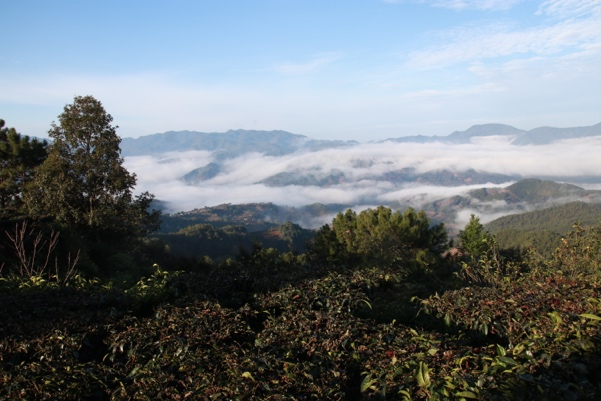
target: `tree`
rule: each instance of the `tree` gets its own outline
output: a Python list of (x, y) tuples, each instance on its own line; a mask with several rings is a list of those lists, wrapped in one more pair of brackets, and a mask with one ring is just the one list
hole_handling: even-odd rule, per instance
[(0, 218), (10, 218), (24, 215), (23, 204), (23, 194), (26, 186), (32, 181), (34, 168), (41, 164), (46, 157), (47, 142), (21, 135), (13, 128), (5, 127), (5, 121), (0, 118)]
[(375, 209), (368, 209), (358, 214), (349, 209), (344, 213), (339, 213), (332, 222), (332, 227), (324, 226), (316, 234), (312, 248), (318, 255), (331, 261), (342, 262), (352, 264), (363, 263), (391, 265), (395, 264), (407, 266), (411, 264), (422, 266), (428, 266), (436, 263), (447, 244), (447, 235), (443, 224), (431, 225), (429, 219), (424, 211), (417, 212), (411, 208), (402, 213), (380, 205)]
[(480, 219), (473, 214), (471, 214), (470, 219), (465, 228), (459, 232), (458, 236), (461, 242), (461, 247), (469, 254), (472, 259), (477, 259), (481, 255), (489, 250), (492, 244), (492, 237), (489, 232), (485, 230), (484, 226), (480, 223)]
[(36, 177), (33, 185), (27, 196), (28, 207), (37, 217), (50, 217), (61, 225), (77, 232), (89, 239), (104, 240), (110, 238), (117, 240), (122, 237), (141, 235), (158, 228), (160, 213), (156, 211), (149, 212), (153, 196), (146, 192), (136, 197), (131, 194), (136, 182), (135, 174), (131, 174), (122, 166), (123, 160), (120, 155), (120, 139), (116, 133), (116, 126), (111, 125), (113, 119), (105, 110), (100, 102), (91, 96), (75, 97), (73, 104), (66, 105), (62, 114), (58, 116), (58, 124), (53, 122), (49, 134), (53, 141), (48, 149), (48, 157), (36, 171)]

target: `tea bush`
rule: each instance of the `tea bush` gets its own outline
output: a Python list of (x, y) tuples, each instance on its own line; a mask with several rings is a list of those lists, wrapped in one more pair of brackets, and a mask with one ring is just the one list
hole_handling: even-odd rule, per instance
[(346, 265), (330, 266), (303, 255), (281, 254), (258, 246), (251, 252), (202, 272), (175, 273), (158, 269), (127, 289), (102, 285), (20, 288), (7, 286), (0, 296), (0, 399), (127, 400), (239, 399), (292, 400), (597, 400), (601, 392), (601, 282), (598, 271), (599, 230), (574, 231), (550, 260), (533, 256), (518, 266), (487, 252), (468, 266), (475, 274), (459, 274), (445, 288), (443, 270), (406, 269), (369, 262), (353, 267)]

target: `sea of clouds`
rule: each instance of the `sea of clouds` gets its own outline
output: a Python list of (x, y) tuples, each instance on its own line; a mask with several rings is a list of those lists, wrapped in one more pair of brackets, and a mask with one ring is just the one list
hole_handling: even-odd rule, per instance
[[(361, 144), (355, 146), (277, 156), (250, 153), (221, 161), (221, 174), (195, 185), (189, 185), (180, 179), (187, 173), (215, 161), (213, 153), (206, 151), (190, 151), (125, 157), (125, 168), (137, 175), (137, 191), (148, 191), (168, 205), (168, 212), (184, 211), (227, 203), (235, 204), (266, 202), (297, 207), (315, 203), (352, 205), (357, 210), (397, 201), (408, 202), (415, 206), (456, 195), (464, 195), (473, 188), (508, 186), (512, 183), (451, 186), (435, 186), (412, 183), (398, 185), (385, 181), (373, 180), (374, 176), (408, 167), (414, 168), (419, 172), (438, 170), (464, 171), (470, 169), (483, 172), (530, 177), (551, 177), (568, 182), (575, 177), (599, 176), (601, 172), (601, 137), (595, 137), (564, 140), (547, 145), (513, 146), (508, 137), (482, 137), (469, 144), (453, 145), (438, 143), (421, 144), (388, 142)], [(343, 182), (325, 187), (288, 185), (283, 187), (264, 186), (261, 181), (281, 172), (308, 173), (316, 177), (342, 171), (346, 177)], [(473, 210), (465, 210), (457, 214), (458, 224), (468, 220)], [(589, 189), (601, 189), (601, 184), (577, 184)], [(484, 222), (499, 217), (496, 212), (482, 218)]]

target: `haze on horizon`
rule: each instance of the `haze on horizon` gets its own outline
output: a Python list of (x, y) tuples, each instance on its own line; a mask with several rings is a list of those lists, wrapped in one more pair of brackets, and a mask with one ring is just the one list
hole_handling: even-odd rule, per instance
[(51, 124), (76, 95), (91, 95), (99, 99), (114, 118), (120, 137), (134, 137), (167, 131), (225, 132), (230, 129), (283, 130), (319, 139), (355, 140), (362, 142), (408, 135), (445, 135), (477, 124), (497, 122), (528, 130), (540, 126), (572, 127), (598, 124), (601, 99), (601, 0), (322, 0), (124, 1), (83, 2), (79, 1), (5, 0), (0, 5), (3, 18), (2, 53), (0, 57), (0, 118), (23, 134), (46, 137)]

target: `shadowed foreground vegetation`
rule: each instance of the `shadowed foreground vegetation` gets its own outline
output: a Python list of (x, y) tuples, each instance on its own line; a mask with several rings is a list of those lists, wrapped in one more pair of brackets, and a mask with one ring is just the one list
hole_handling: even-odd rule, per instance
[(203, 272), (166, 272), (154, 267), (155, 272), (128, 288), (113, 288), (98, 280), (87, 280), (77, 275), (61, 285), (9, 277), (1, 280), (1, 399), (125, 400), (130, 399), (294, 399), (366, 400), (371, 399), (598, 400), (600, 378), (601, 278), (599, 274), (601, 230), (596, 228), (586, 231), (574, 231), (549, 260), (530, 255), (520, 262), (506, 260), (491, 247), (476, 258), (466, 257), (455, 267), (442, 261), (429, 267), (403, 256), (385, 264), (373, 264), (368, 260), (321, 263), (323, 250), (313, 250), (301, 255), (260, 248), (217, 266), (206, 267)]

